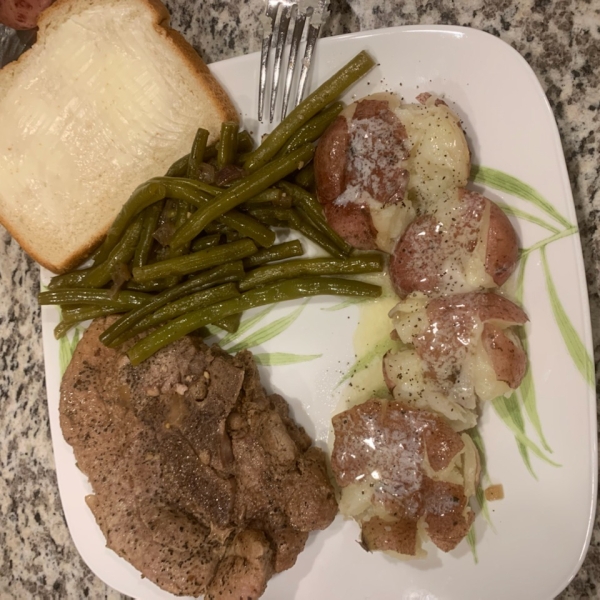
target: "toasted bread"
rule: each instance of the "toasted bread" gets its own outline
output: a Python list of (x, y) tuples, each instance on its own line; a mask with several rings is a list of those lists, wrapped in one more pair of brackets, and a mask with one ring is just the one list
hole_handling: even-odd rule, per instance
[(30, 256), (53, 272), (62, 273), (83, 262), (103, 238), (117, 213), (138, 184), (151, 177), (162, 174), (174, 160), (188, 152), (198, 126), (210, 131), (209, 143), (218, 137), (222, 121), (239, 119), (230, 99), (192, 47), (170, 27), (167, 9), (157, 0), (59, 0), (41, 15), (37, 43), (17, 61), (0, 70), (0, 221)]

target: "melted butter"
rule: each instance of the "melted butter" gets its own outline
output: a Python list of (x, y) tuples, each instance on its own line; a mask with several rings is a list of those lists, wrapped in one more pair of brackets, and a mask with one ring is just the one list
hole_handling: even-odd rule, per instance
[[(392, 288), (388, 274), (385, 270), (381, 273), (363, 275), (358, 278), (366, 282), (381, 286), (383, 291), (381, 298), (366, 301), (358, 305), (359, 313), (358, 324), (354, 333), (353, 342), (354, 354), (357, 360), (372, 355), (372, 359), (367, 366), (352, 373), (347, 381), (342, 386), (337, 404), (332, 415), (336, 415), (373, 397), (391, 397), (383, 378), (382, 359), (385, 350), (377, 351), (381, 344), (388, 339), (393, 327), (388, 315), (389, 311), (397, 304), (398, 298)], [(333, 430), (331, 426), (328, 437), (328, 448), (331, 455), (334, 442)]]
[[(398, 299), (392, 289), (387, 273), (373, 275), (368, 277), (369, 282), (382, 286), (383, 292), (381, 297), (373, 301), (364, 302), (359, 305), (359, 317), (353, 340), (355, 356), (359, 359), (371, 355), (388, 339), (393, 327), (388, 315), (389, 311), (396, 305)], [(343, 392), (338, 412), (359, 404), (374, 396), (382, 397), (389, 396), (383, 376), (381, 358), (385, 351), (383, 350), (374, 355), (369, 365), (351, 376)]]
[(417, 193), (421, 201), (426, 203), (442, 194), (448, 189), (465, 186), (468, 180), (470, 167), (470, 154), (466, 140), (458, 119), (446, 105), (435, 106), (432, 102), (426, 105), (408, 104), (400, 106), (394, 111), (406, 129), (411, 148), (408, 166), (411, 177), (409, 188)]

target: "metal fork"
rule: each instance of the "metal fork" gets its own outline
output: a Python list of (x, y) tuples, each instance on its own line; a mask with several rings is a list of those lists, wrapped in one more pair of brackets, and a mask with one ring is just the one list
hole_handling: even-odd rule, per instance
[(279, 87), (281, 66), (289, 30), (290, 23), (294, 22), (293, 32), (291, 37), (283, 96), (281, 118), (286, 117), (300, 45), (306, 28), (306, 44), (297, 85), (294, 107), (302, 100), (314, 49), (323, 21), (328, 17), (328, 0), (267, 0), (266, 10), (261, 20), (263, 27), (263, 35), (260, 70), (258, 120), (262, 123), (265, 103), (269, 57), (272, 46), (275, 52), (271, 74), (269, 122), (274, 120)]

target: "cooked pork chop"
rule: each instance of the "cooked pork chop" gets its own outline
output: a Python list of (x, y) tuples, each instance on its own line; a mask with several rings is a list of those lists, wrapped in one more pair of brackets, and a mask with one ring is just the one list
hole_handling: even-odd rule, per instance
[(293, 566), (311, 531), (329, 526), (337, 511), (334, 491), (328, 479), (324, 453), (312, 445), (309, 437), (289, 416), (287, 403), (279, 395), (265, 395), (252, 355), (243, 351), (235, 357), (187, 336), (134, 368), (123, 353), (106, 347), (98, 339), (111, 320), (99, 318), (84, 335), (62, 380), (60, 407), (61, 428), (66, 441), (73, 447), (78, 466), (88, 477), (95, 492), (86, 499), (110, 547), (163, 589), (175, 594), (234, 600), (259, 598), (272, 575)]

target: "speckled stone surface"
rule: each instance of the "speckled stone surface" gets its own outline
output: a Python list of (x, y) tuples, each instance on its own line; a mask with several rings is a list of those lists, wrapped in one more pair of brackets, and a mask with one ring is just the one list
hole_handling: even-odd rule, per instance
[[(71, 541), (60, 505), (50, 438), (44, 383), (39, 310), (35, 298), (39, 283), (37, 266), (25, 256), (8, 234), (0, 228), (0, 503), (0, 599), (53, 598), (122, 598), (93, 575), (81, 560)], [(541, 81), (554, 110), (562, 138), (581, 231), (591, 304), (597, 367), (600, 356), (600, 302), (598, 297), (600, 274), (600, 177), (598, 167), (600, 148), (600, 3), (596, 0), (332, 0), (332, 15), (323, 28), (327, 36), (403, 24), (457, 24), (485, 30), (508, 42), (525, 57)], [(260, 42), (259, 16), (264, 1), (168, 0), (174, 23), (209, 63), (258, 50)], [(581, 570), (560, 598), (566, 600), (600, 597), (600, 524), (596, 522), (592, 544)]]

